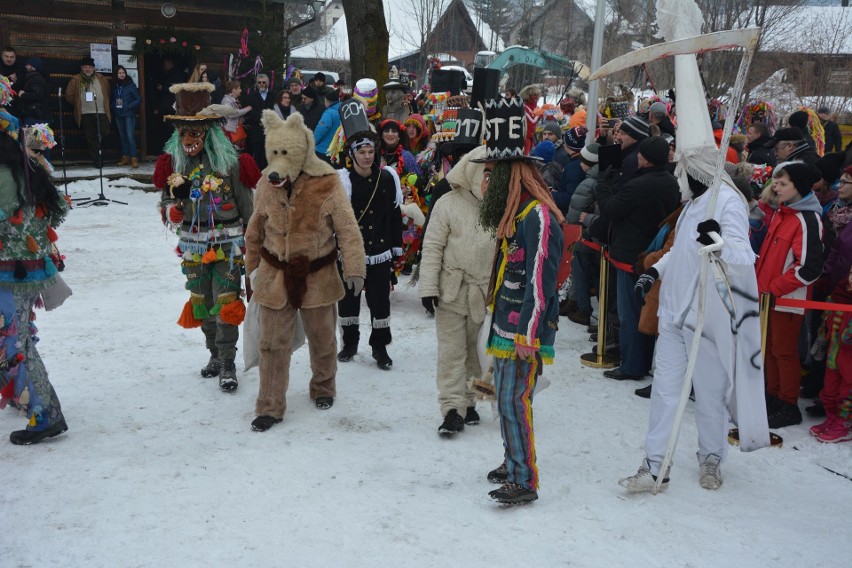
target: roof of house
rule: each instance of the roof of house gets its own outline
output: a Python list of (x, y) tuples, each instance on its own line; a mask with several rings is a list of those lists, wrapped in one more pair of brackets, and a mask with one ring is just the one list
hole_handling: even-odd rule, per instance
[[(389, 59), (395, 59), (419, 50), (420, 40), (417, 26), (412, 23), (412, 0), (383, 0), (386, 21), (389, 33)], [(325, 36), (292, 50), (291, 57), (309, 59), (349, 59), (348, 35), (345, 15), (336, 22)], [(461, 0), (469, 13), (485, 45), (493, 47), (501, 52), (505, 47), (502, 42), (485, 22), (479, 21), (468, 0)], [(447, 0), (445, 9), (453, 3)]]

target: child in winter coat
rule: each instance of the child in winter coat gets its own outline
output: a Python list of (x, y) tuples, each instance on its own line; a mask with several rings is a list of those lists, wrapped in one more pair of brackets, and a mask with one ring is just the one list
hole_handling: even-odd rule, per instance
[[(823, 389), (819, 395), (826, 413), (825, 421), (810, 428), (810, 433), (823, 443), (838, 443), (852, 440), (852, 312), (832, 311), (824, 314), (824, 325), (817, 343), (827, 348), (826, 366)], [(852, 304), (852, 270), (849, 277), (838, 285), (829, 297), (827, 301), (839, 304)]]
[[(778, 165), (773, 173), (772, 190), (778, 198), (778, 208), (771, 220), (756, 263), (758, 287), (760, 293), (772, 293), (776, 298), (809, 299), (810, 285), (820, 277), (823, 265), (821, 206), (811, 189), (812, 185), (820, 179), (820, 173), (814, 166), (801, 162), (786, 162)], [(800, 330), (804, 317), (804, 308), (777, 306), (770, 311), (766, 342), (765, 370), (769, 427), (776, 428), (799, 424), (803, 418), (797, 404), (801, 380), (800, 365), (797, 347)]]

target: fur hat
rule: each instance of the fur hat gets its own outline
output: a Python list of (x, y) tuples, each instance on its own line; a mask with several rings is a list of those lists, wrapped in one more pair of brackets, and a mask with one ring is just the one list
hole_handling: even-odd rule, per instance
[(660, 136), (656, 136), (640, 141), (638, 147), (638, 152), (648, 161), (657, 166), (664, 165), (668, 162), (669, 152), (669, 143)]
[(555, 153), (555, 146), (550, 140), (544, 140), (536, 145), (533, 149), (531, 155), (537, 157), (541, 158), (544, 163), (548, 163), (553, 160)]
[(630, 116), (620, 124), (619, 130), (627, 134), (639, 142), (649, 137), (650, 124), (647, 121), (637, 116)]
[(588, 165), (594, 165), (598, 163), (599, 159), (599, 143), (593, 143), (588, 146), (583, 148), (580, 152), (581, 157), (580, 158), (582, 162)]
[(558, 138), (562, 137), (562, 131), (560, 126), (558, 122), (554, 121), (547, 121), (544, 125), (542, 132), (549, 132), (553, 134)]
[(586, 137), (588, 130), (584, 127), (574, 127), (565, 133), (564, 138), (564, 143), (567, 148), (577, 151), (581, 150), (585, 145)]
[(810, 193), (813, 185), (822, 178), (820, 170), (814, 165), (798, 161), (786, 162), (777, 165), (773, 173), (773, 177), (777, 177), (779, 173), (783, 172), (788, 175), (800, 195), (805, 196)]
[(216, 89), (212, 83), (178, 83), (170, 86), (169, 91), (175, 95), (175, 115), (166, 115), (162, 118), (167, 121), (190, 122), (198, 122), (218, 120), (222, 118), (219, 114), (202, 114), (202, 111), (211, 105), (211, 93)]

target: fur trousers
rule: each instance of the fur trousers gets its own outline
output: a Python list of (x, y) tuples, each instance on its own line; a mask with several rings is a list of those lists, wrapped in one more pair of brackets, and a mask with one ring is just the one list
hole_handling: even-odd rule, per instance
[(437, 377), (438, 399), (443, 417), (453, 408), (463, 417), (467, 407), (475, 406), (475, 395), (467, 386), (467, 382), (470, 377), (480, 377), (482, 373), (477, 352), (477, 339), (481, 324), (475, 324), (470, 316), (461, 315), (445, 308), (440, 303), (435, 310), (436, 333), (438, 338), (437, 353)]
[[(260, 305), (259, 373), (260, 377), (258, 397), (256, 401), (256, 415), (283, 418), (286, 408), (286, 394), (289, 383), (290, 362), (292, 353), (291, 346), (297, 310), (288, 305), (278, 311)], [(337, 316), (334, 304), (313, 308), (303, 308), (299, 310), (307, 338), (312, 372), (309, 391), (311, 399), (336, 395), (337, 346), (336, 331)]]

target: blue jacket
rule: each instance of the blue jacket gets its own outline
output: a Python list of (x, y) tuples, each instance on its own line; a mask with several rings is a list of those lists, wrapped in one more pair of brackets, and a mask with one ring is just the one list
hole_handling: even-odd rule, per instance
[(341, 121), (338, 110), (340, 105), (339, 101), (326, 108), (314, 131), (316, 151), (321, 154), (325, 154), (336, 133)]
[(559, 316), (559, 300), (556, 282), (563, 248), (563, 230), (548, 208), (536, 200), (528, 199), (522, 203), (516, 216), (516, 232), (512, 237), (502, 240), (498, 256), (494, 295), (492, 299), (493, 318), (486, 351), (498, 358), (514, 358), (515, 345), (533, 346), (539, 351), (543, 363), (550, 364), (553, 360), (555, 339)]
[(569, 209), (572, 197), (579, 184), (586, 179), (586, 173), (582, 170), (579, 155), (570, 160), (565, 165), (562, 171), (557, 190), (553, 192), (553, 197), (557, 205), (563, 214), (567, 214)]
[[(139, 91), (137, 87), (132, 80), (127, 80), (124, 85), (116, 84), (113, 88), (111, 103), (113, 116), (120, 118), (135, 116), (141, 103), (141, 99)], [(117, 109), (116, 105), (116, 99), (122, 99), (122, 107)]]

